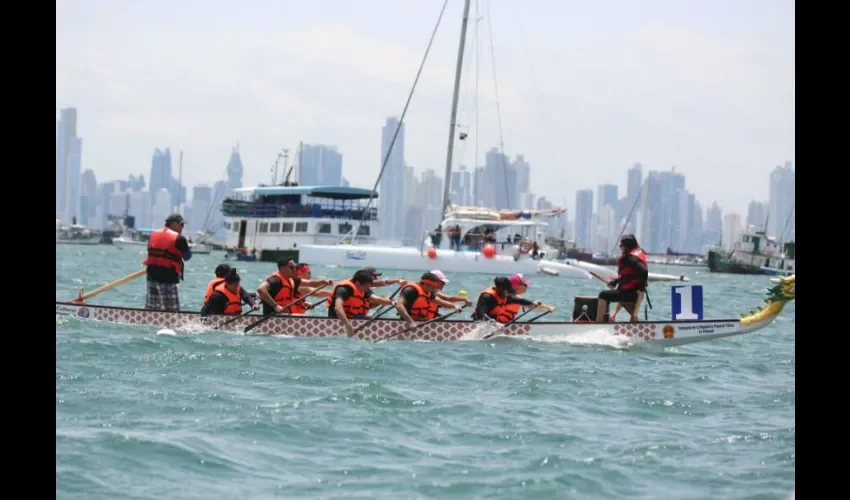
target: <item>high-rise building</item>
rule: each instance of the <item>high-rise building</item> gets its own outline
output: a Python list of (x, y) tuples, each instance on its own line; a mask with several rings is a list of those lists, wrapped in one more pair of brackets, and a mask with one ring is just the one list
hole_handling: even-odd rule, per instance
[(460, 165), (457, 170), (453, 170), (451, 174), (450, 195), (450, 200), (457, 205), (469, 205), (473, 204), (473, 193), (474, 189), (473, 182), (473, 176), (472, 172), (468, 171), (464, 165)]
[(226, 166), (227, 178), (227, 193), (231, 192), (236, 189), (243, 187), (242, 180), (244, 169), (239, 152), (239, 147), (237, 143), (237, 146), (233, 148), (231, 155)]
[(791, 237), (791, 230), (795, 225), (793, 219), (795, 215), (795, 174), (791, 162), (786, 162), (784, 167), (778, 166), (771, 172), (769, 186), (769, 219), (767, 231), (769, 236), (773, 236), (778, 240), (789, 241)]
[(579, 246), (588, 249), (592, 249), (592, 231), (591, 227), (593, 222), (593, 191), (589, 189), (576, 191), (575, 239)]
[(300, 155), (299, 174), (298, 176), (299, 184), (306, 186), (342, 186), (342, 155), (335, 146), (319, 145), (321, 144), (311, 145), (304, 144)]
[[(381, 152), (379, 168), (386, 163), (379, 185), (378, 209), (381, 238), (385, 240), (398, 241), (403, 239), (405, 231), (404, 199), (397, 194), (404, 192), (404, 141), (405, 127), (397, 118), (389, 117), (382, 130)], [(393, 143), (393, 136), (397, 137)], [(395, 136), (397, 129), (399, 133)]]
[(619, 199), (618, 198), (618, 186), (613, 184), (603, 184), (598, 186), (598, 192), (596, 212), (601, 213), (604, 206), (608, 205), (615, 209), (616, 211)]
[(707, 210), (703, 227), (703, 245), (721, 245), (723, 222), (722, 210), (715, 201)]
[(60, 110), (60, 116), (57, 122), (56, 151), (56, 215), (65, 222), (69, 223), (80, 214), (80, 198), (81, 194), (80, 187), (82, 140), (77, 134), (77, 108), (66, 108)]
[[(623, 207), (624, 217), (628, 217), (630, 212), (635, 204), (635, 200), (637, 200), (643, 186), (643, 168), (640, 163), (636, 163), (633, 167), (628, 170), (627, 181), (627, 192), (625, 206)], [(636, 206), (630, 220), (626, 228), (626, 233), (635, 234), (637, 231), (637, 221), (638, 209)]]
[(738, 214), (732, 213), (728, 213), (723, 217), (722, 240), (722, 245), (724, 249), (731, 250), (736, 242), (740, 240), (742, 235), (741, 218)]
[(767, 214), (767, 203), (753, 200), (749, 204), (745, 230), (750, 231), (761, 231), (765, 229), (765, 225)]

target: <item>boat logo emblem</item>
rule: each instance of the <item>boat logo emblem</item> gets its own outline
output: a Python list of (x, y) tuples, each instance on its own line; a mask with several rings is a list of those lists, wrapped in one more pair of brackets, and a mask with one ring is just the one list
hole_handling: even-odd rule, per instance
[(662, 330), (664, 338), (667, 339), (674, 338), (674, 327), (671, 325), (665, 325)]
[(86, 307), (80, 307), (77, 311), (77, 315), (81, 318), (87, 318), (90, 316), (90, 312), (88, 308)]

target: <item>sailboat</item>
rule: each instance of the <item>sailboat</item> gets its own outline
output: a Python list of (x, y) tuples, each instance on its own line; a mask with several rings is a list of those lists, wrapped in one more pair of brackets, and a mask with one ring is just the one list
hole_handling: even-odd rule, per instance
[[(284, 256), (318, 265), (357, 267), (372, 266), (379, 269), (426, 271), (437, 268), (445, 272), (505, 275), (540, 273), (572, 279), (593, 279), (593, 273), (604, 276), (616, 274), (613, 270), (590, 263), (556, 261), (557, 251), (546, 252), (543, 229), (548, 225), (545, 219), (560, 215), (564, 210), (497, 210), (484, 207), (454, 206), (449, 199), (450, 186), (459, 94), (470, 5), (470, 0), (465, 0), (462, 21), (452, 101), (442, 208), (443, 219), (439, 226), (444, 234), (451, 228), (461, 233), (461, 245), (447, 237), (438, 242), (429, 235), (416, 247), (380, 244), (373, 231), (378, 225), (377, 211), (370, 203), (379, 196), (377, 192), (361, 188), (333, 186), (303, 186), (292, 183), (235, 189), (221, 205), (227, 231), (226, 247), (237, 251), (246, 248), (246, 235), (251, 234), (251, 247), (260, 248), (258, 261), (274, 261)], [(685, 276), (650, 273), (649, 281), (689, 281)], [(510, 243), (481, 239), (498, 231), (512, 235)], [(542, 247), (544, 258), (538, 258)], [(385, 166), (393, 145), (384, 161)], [(402, 127), (403, 114), (398, 126)]]

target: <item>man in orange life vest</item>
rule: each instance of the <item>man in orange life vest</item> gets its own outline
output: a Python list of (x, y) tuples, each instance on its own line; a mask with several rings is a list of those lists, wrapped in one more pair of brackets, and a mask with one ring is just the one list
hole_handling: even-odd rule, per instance
[(228, 273), (232, 268), (227, 264), (221, 264), (216, 267), (214, 273), (215, 277), (208, 283), (203, 301), (203, 305), (206, 305), (215, 289), (219, 284), (223, 283)]
[(442, 291), (445, 285), (450, 282), (440, 270), (433, 270), (429, 272), (433, 274), (440, 280), (440, 285), (437, 290), (436, 297), (449, 302), (464, 302), (466, 306), (471, 306), (472, 302), (464, 297), (459, 296), (455, 296), (444, 294)]
[(178, 289), (178, 284), (183, 278), (184, 261), (190, 260), (192, 255), (187, 240), (182, 234), (185, 222), (181, 215), (176, 213), (168, 216), (165, 222), (165, 227), (152, 233), (148, 242), (147, 257), (143, 263), (147, 266), (147, 276), (146, 309), (159, 310), (178, 312), (180, 308)]
[(438, 276), (430, 272), (426, 272), (421, 277), (418, 283), (408, 283), (403, 287), (395, 304), (396, 309), (400, 317), (406, 321), (407, 326), (412, 327), (416, 325), (416, 321), (426, 321), (436, 318), (440, 307), (449, 308), (459, 312), (462, 308), (438, 297), (437, 292), (442, 285), (441, 281)]
[(478, 299), (472, 318), (477, 321), (485, 318), (489, 318), (503, 324), (510, 322), (515, 318), (521, 306), (544, 309), (554, 312), (555, 308), (538, 301), (531, 301), (517, 296), (510, 279), (506, 277), (497, 277), (494, 281), (494, 285), (482, 291)]
[(298, 293), (304, 295), (310, 292), (312, 287), (320, 286), (325, 284), (332, 285), (332, 280), (307, 280), (295, 276), (295, 270), (296, 264), (294, 259), (283, 257), (277, 261), (278, 271), (266, 278), (257, 289), (259, 297), (263, 304), (263, 315), (278, 313), (293, 314), (290, 308), (283, 307), (299, 298)]
[(390, 305), (394, 303), (388, 298), (375, 295), (371, 288), (375, 279), (375, 272), (367, 269), (359, 270), (350, 278), (337, 283), (326, 303), (329, 318), (338, 318), (343, 321), (347, 333), (350, 337), (354, 331), (349, 319), (366, 319), (370, 307), (380, 305)]
[[(604, 315), (610, 302), (621, 303), (636, 303), (638, 291), (645, 291), (648, 279), (648, 269), (646, 255), (640, 247), (634, 235), (625, 235), (621, 238), (620, 247), (622, 255), (618, 260), (618, 278), (608, 282), (609, 290), (601, 291), (598, 297), (596, 322), (600, 323), (604, 321)], [(636, 308), (631, 314), (631, 321), (637, 322), (637, 312)]]
[(214, 288), (214, 290), (209, 299), (204, 305), (201, 310), (201, 316), (216, 315), (238, 315), (242, 313), (242, 302), (247, 303), (255, 310), (259, 309), (259, 305), (250, 295), (245, 289), (240, 286), (241, 279), (235, 269), (230, 269), (222, 280)]

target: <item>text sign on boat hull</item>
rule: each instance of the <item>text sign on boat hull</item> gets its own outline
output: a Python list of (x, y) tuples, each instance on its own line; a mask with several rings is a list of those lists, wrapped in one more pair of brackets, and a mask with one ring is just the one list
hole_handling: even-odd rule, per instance
[(713, 335), (733, 333), (739, 331), (739, 323), (730, 321), (725, 322), (715, 322), (697, 323), (677, 325), (674, 326), (675, 336), (692, 337), (696, 337), (706, 335)]
[(703, 287), (700, 285), (682, 285), (671, 287), (672, 299), (672, 319), (675, 321), (684, 321), (703, 320)]
[(61, 304), (56, 304), (56, 315), (77, 316), (81, 318), (89, 318), (92, 312), (89, 307), (81, 306), (72, 306)]

